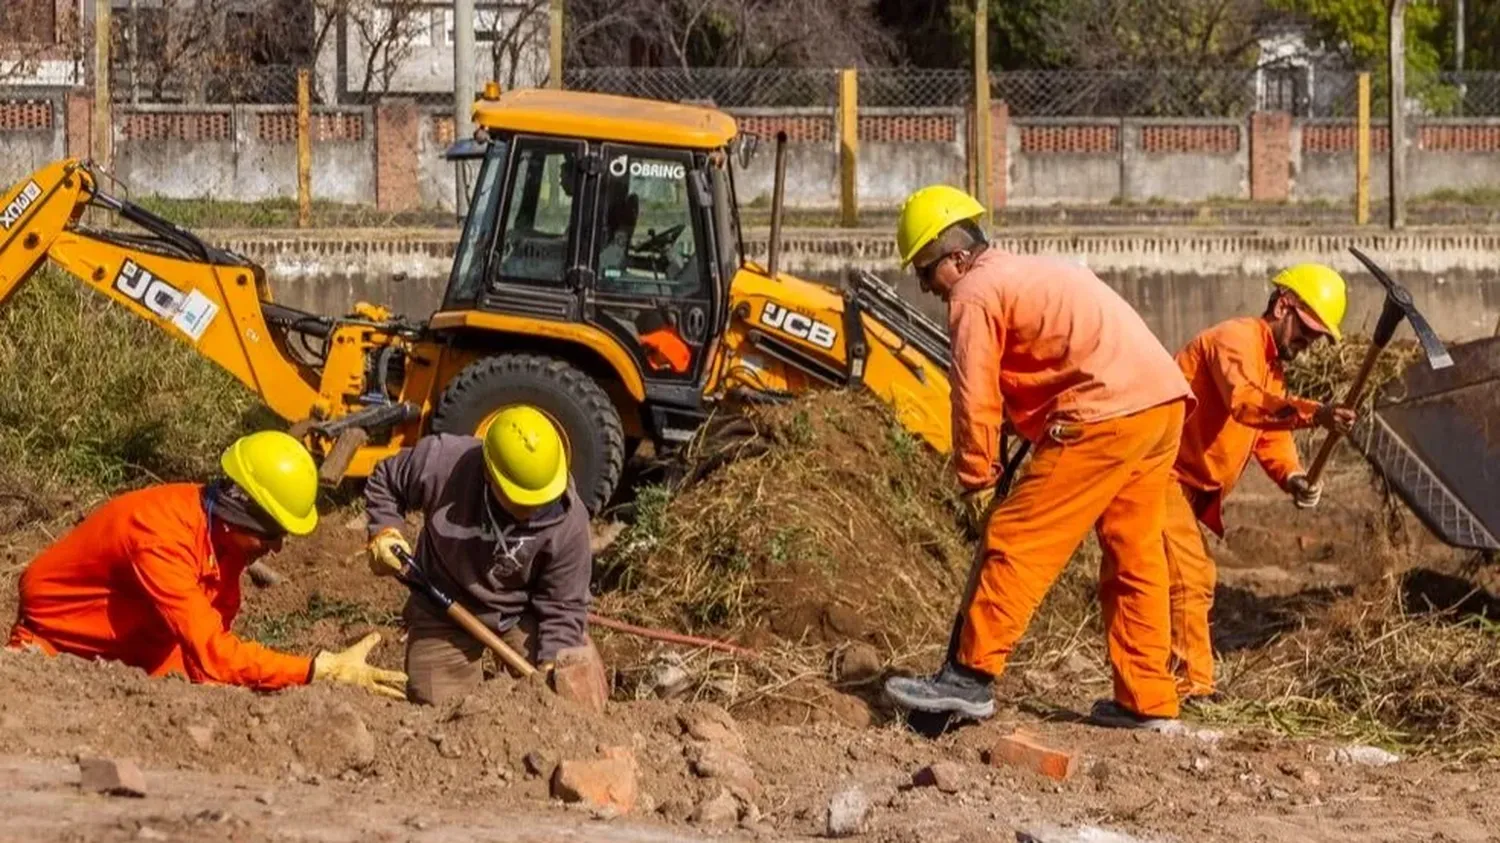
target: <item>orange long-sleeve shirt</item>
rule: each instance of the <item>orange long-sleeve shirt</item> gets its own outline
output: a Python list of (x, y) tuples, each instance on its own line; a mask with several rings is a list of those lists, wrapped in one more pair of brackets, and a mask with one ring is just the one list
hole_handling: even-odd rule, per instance
[(213, 553), (200, 485), (171, 483), (126, 494), (107, 502), (35, 559), (21, 575), (19, 613), (10, 644), (36, 643), (49, 651), (124, 662), (156, 675), (180, 672), (193, 681), (240, 685), (268, 691), (309, 681), (310, 659), (282, 653), (234, 636), (229, 630), (241, 604), (240, 577), (243, 566), (220, 564)]
[(1197, 410), (1187, 421), (1174, 469), (1181, 483), (1200, 493), (1192, 496), (1201, 521), (1222, 536), (1222, 503), (1253, 456), (1273, 480), (1284, 489), (1289, 478), (1303, 470), (1290, 431), (1313, 426), (1319, 403), (1287, 395), (1285, 376), (1269, 326), (1262, 318), (1246, 317), (1227, 320), (1199, 334), (1180, 351), (1176, 360), (1199, 402)]
[(950, 371), (954, 451), (959, 481), (968, 490), (992, 485), (997, 478), (996, 461), (1000, 429), (1006, 417), (1030, 441), (1040, 440), (1051, 422), (1095, 422), (1128, 415), (1185, 398), (1192, 399), (1188, 385), (1170, 356), (1133, 308), (1087, 268), (1051, 258), (1016, 255), (990, 247), (956, 285), (949, 299), (949, 325), (953, 359)]

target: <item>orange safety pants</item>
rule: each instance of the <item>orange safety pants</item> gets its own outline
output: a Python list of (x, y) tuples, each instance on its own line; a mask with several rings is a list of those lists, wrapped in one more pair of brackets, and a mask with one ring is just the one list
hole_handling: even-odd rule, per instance
[(1141, 716), (1176, 717), (1179, 709), (1175, 683), (1170, 670), (1170, 596), (1163, 540), (1164, 504), (1184, 421), (1185, 403), (1178, 401), (1121, 418), (1078, 425), (1054, 426), (1049, 436), (1038, 443), (1027, 471), (992, 513), (986, 527), (983, 565), (967, 610), (957, 660), (967, 667), (998, 677), (1040, 603), (1092, 526), (1096, 530), (1103, 550), (1099, 588), (1117, 702)]
[(1214, 658), (1209, 619), (1216, 583), (1216, 567), (1208, 553), (1195, 512), (1188, 497), (1189, 490), (1177, 482), (1171, 482), (1166, 493), (1166, 519), (1163, 534), (1165, 551), (1170, 579), (1172, 663), (1180, 696), (1205, 696), (1214, 693)]

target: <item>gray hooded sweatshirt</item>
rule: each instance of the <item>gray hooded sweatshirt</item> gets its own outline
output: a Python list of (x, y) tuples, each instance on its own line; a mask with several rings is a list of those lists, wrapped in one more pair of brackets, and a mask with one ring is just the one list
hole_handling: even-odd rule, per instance
[[(415, 548), (416, 563), (434, 584), (498, 632), (510, 629), (527, 610), (537, 617), (538, 661), (551, 661), (560, 649), (584, 644), (592, 564), (588, 512), (570, 484), (562, 499), (519, 523), (492, 499), (482, 452), (482, 441), (475, 437), (438, 434), (422, 438), (416, 445), (378, 463), (367, 483), (365, 494), (370, 537), (387, 527), (403, 527), (405, 512), (420, 511), (426, 518)], [(414, 596), (407, 604), (407, 617), (414, 611), (437, 612), (427, 599)]]

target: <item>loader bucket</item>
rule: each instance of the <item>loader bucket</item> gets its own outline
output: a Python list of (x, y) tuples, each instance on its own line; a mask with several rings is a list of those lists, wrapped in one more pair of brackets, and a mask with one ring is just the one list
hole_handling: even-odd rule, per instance
[(1429, 529), (1451, 546), (1491, 551), (1500, 549), (1500, 429), (1500, 336), (1449, 347), (1455, 365), (1435, 371), (1424, 362), (1415, 362), (1387, 392), (1371, 418), (1362, 423), (1352, 439)]

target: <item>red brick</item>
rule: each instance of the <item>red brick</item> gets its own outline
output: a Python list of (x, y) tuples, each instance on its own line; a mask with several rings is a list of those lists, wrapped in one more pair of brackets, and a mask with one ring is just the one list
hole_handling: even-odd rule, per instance
[(1291, 115), (1285, 112), (1255, 112), (1250, 118), (1250, 192), (1252, 201), (1284, 201), (1290, 196), (1290, 141)]
[(609, 693), (608, 684), (603, 663), (595, 647), (591, 643), (583, 646), (563, 649), (556, 655), (552, 680), (554, 689), (560, 696), (573, 701), (598, 714), (603, 714)]
[(1030, 125), (1020, 127), (1020, 145), (1023, 152), (1030, 154), (1111, 154), (1119, 151), (1119, 125)]
[(989, 188), (990, 207), (997, 209), (1006, 207), (1008, 182), (1008, 138), (1010, 121), (1008, 103), (1002, 100), (995, 100), (990, 103), (990, 184)]
[(561, 762), (554, 771), (551, 786), (552, 796), (567, 802), (583, 802), (595, 807), (612, 809), (622, 814), (628, 813), (634, 809), (637, 800), (636, 763), (630, 751), (622, 747), (608, 747), (603, 750), (603, 757), (595, 760), (569, 760)]
[(1076, 758), (1072, 753), (1048, 747), (1040, 743), (1036, 737), (1018, 730), (1012, 734), (999, 740), (989, 751), (988, 763), (994, 766), (1008, 765), (1030, 770), (1041, 775), (1060, 781), (1070, 778), (1076, 768)]
[(1147, 125), (1142, 127), (1141, 138), (1141, 150), (1150, 153), (1188, 153), (1231, 154), (1238, 151), (1240, 146), (1240, 132), (1237, 126), (1191, 125)]
[(103, 758), (84, 758), (79, 760), (80, 776), (80, 788), (85, 791), (119, 796), (144, 797), (147, 792), (144, 776), (138, 766), (133, 762), (125, 759)]
[(91, 157), (92, 139), (92, 113), (94, 102), (91, 94), (80, 92), (71, 92), (67, 95), (65, 109), (66, 155), (71, 158), (85, 159)]
[(378, 211), (396, 212), (416, 209), (419, 202), (418, 165), (419, 125), (421, 115), (413, 101), (399, 100), (382, 100), (375, 108), (376, 172), (376, 194)]

